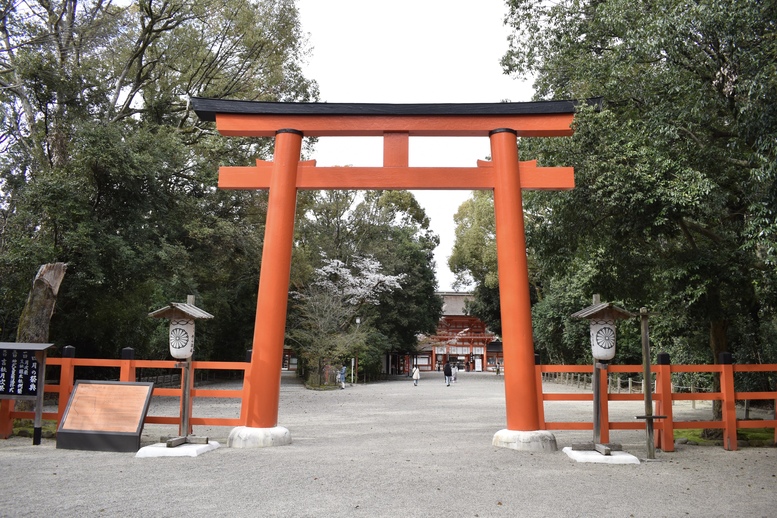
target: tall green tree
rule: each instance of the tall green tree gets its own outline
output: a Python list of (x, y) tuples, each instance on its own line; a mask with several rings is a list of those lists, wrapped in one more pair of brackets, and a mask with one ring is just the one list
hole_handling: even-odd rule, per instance
[(718, 361), (719, 353), (732, 350), (741, 361), (777, 360), (773, 346), (775, 296), (775, 229), (777, 154), (777, 108), (773, 100), (777, 94), (777, 40), (775, 36), (777, 5), (753, 0), (628, 2), (624, 0), (539, 2), (510, 0), (507, 21), (514, 31), (503, 65), (512, 74), (535, 74), (537, 99), (602, 97), (602, 110), (582, 109), (575, 122), (576, 136), (563, 139), (520, 139), (522, 157), (575, 167), (577, 188), (567, 193), (530, 193), (525, 196), (528, 244), (549, 286), (574, 286), (584, 306), (592, 293), (599, 292), (604, 299), (657, 310), (653, 336), (660, 348), (677, 353), (674, 358)]
[[(381, 357), (390, 352), (415, 352), (419, 333), (433, 333), (441, 314), (442, 301), (435, 293), (437, 286), (434, 271), (433, 251), (439, 240), (428, 228), (429, 220), (411, 193), (403, 191), (323, 191), (310, 194), (301, 200), (293, 268), (292, 281), (300, 291), (311, 285), (314, 279), (312, 272), (321, 267), (323, 260), (338, 260), (348, 267), (356, 267), (354, 260), (360, 257), (371, 257), (376, 261), (384, 275), (401, 278), (401, 289), (378, 293), (377, 304), (362, 304), (352, 316), (359, 315), (362, 330), (370, 336), (360, 354), (360, 366), (379, 372)], [(290, 312), (289, 328), (294, 329), (299, 323), (304, 306)]]
[(165, 355), (166, 339), (161, 325), (148, 320), (146, 312), (192, 293), (217, 318), (198, 329), (198, 355), (239, 359), (250, 342), (266, 203), (265, 193), (226, 192), (215, 189), (218, 164), (243, 164), (271, 155), (271, 142), (261, 139), (225, 139), (216, 134), (211, 124), (200, 122), (187, 105), (189, 96), (226, 97), (254, 100), (312, 100), (317, 96), (316, 85), (300, 73), (306, 47), (293, 0), (170, 2), (139, 0), (126, 4), (97, 1), (60, 0), (32, 2), (0, 2), (0, 280), (0, 337), (12, 337), (31, 276), (40, 264), (55, 261), (69, 263), (52, 326), (52, 339), (60, 345), (75, 345), (83, 355), (115, 355), (121, 347), (133, 346), (146, 356)]

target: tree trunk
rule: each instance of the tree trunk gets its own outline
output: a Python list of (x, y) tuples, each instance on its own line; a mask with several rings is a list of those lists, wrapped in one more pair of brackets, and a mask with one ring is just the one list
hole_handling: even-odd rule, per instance
[[(720, 360), (720, 353), (728, 351), (727, 334), (727, 329), (728, 325), (727, 321), (722, 319), (718, 320), (711, 320), (710, 325), (710, 346), (713, 356), (713, 361), (716, 365)], [(713, 419), (718, 420), (722, 419), (722, 402), (719, 400), (713, 400)], [(720, 392), (720, 376), (716, 374), (713, 378), (713, 391)]]
[[(48, 263), (40, 267), (33, 282), (33, 286), (29, 294), (24, 308), (20, 317), (16, 339), (17, 343), (43, 343), (48, 342), (50, 321), (53, 313), (59, 288), (66, 271), (67, 263)], [(16, 401), (15, 408), (22, 411), (34, 409), (34, 401)]]
[(48, 341), (50, 320), (53, 314), (59, 288), (64, 276), (67, 267), (66, 263), (48, 263), (40, 267), (33, 282), (33, 286), (20, 317), (16, 340), (20, 343), (43, 343)]

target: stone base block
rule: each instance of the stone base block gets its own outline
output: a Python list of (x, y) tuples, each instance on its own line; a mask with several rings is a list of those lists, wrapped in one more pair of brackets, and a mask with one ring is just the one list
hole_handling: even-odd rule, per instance
[(557, 451), (557, 445), (555, 437), (552, 433), (544, 430), (534, 431), (519, 431), (503, 429), (495, 434), (492, 442), (493, 446), (513, 449), (521, 451), (538, 452), (553, 452)]
[(577, 462), (586, 463), (628, 464), (640, 464), (639, 458), (622, 451), (612, 451), (610, 455), (604, 455), (597, 451), (593, 450), (586, 451), (574, 449), (566, 446), (562, 451), (568, 455), (569, 457)]
[(204, 444), (185, 443), (175, 447), (168, 447), (166, 443), (158, 443), (140, 448), (134, 457), (138, 458), (165, 457), (182, 457), (180, 456), (196, 457), (202, 454), (216, 449), (220, 447), (219, 442), (211, 441)]
[(242, 426), (234, 428), (230, 433), (227, 445), (231, 448), (254, 448), (290, 445), (292, 441), (290, 432), (286, 428), (278, 426), (271, 428), (255, 428)]

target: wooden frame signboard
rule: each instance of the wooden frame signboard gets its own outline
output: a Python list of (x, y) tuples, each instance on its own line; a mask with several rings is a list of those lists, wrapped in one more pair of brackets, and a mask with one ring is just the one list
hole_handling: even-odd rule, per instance
[(94, 381), (77, 381), (57, 433), (57, 448), (97, 451), (136, 452), (140, 447), (140, 438), (153, 390), (153, 383), (139, 382)]

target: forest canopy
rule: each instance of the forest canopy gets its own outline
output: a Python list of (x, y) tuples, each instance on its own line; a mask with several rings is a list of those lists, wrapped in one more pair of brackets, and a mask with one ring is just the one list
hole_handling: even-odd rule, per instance
[[(80, 357), (117, 357), (122, 348), (133, 347), (138, 358), (167, 358), (167, 326), (148, 317), (148, 312), (194, 295), (196, 304), (215, 316), (197, 326), (197, 358), (243, 360), (252, 342), (267, 200), (266, 191), (222, 191), (216, 188), (219, 165), (245, 165), (272, 158), (273, 139), (224, 137), (217, 134), (213, 124), (200, 121), (188, 105), (191, 97), (297, 102), (318, 101), (318, 84), (301, 72), (309, 49), (294, 0), (113, 1), (42, 0), (28, 2), (0, 1), (0, 307), (0, 340), (12, 342), (32, 279), (41, 264), (60, 262), (68, 264), (51, 325), (51, 340), (60, 348), (72, 344)], [(382, 350), (414, 350), (417, 333), (429, 329), (439, 316), (432, 252), (437, 238), (415, 223), (425, 217), (409, 193), (365, 195), (363, 208), (348, 205), (363, 221), (349, 231), (362, 232), (359, 251), (329, 234), (333, 227), (348, 226), (339, 200), (315, 192), (300, 196), (292, 291), (305, 292), (326, 257), (347, 262), (354, 252), (374, 257), (387, 275), (404, 274), (415, 282), (414, 288), (379, 294), (381, 310), (392, 316), (373, 326), (366, 311), (364, 330), (381, 336)], [(389, 254), (382, 240), (393, 239), (396, 246)], [(314, 142), (306, 139), (303, 155), (309, 154)]]

